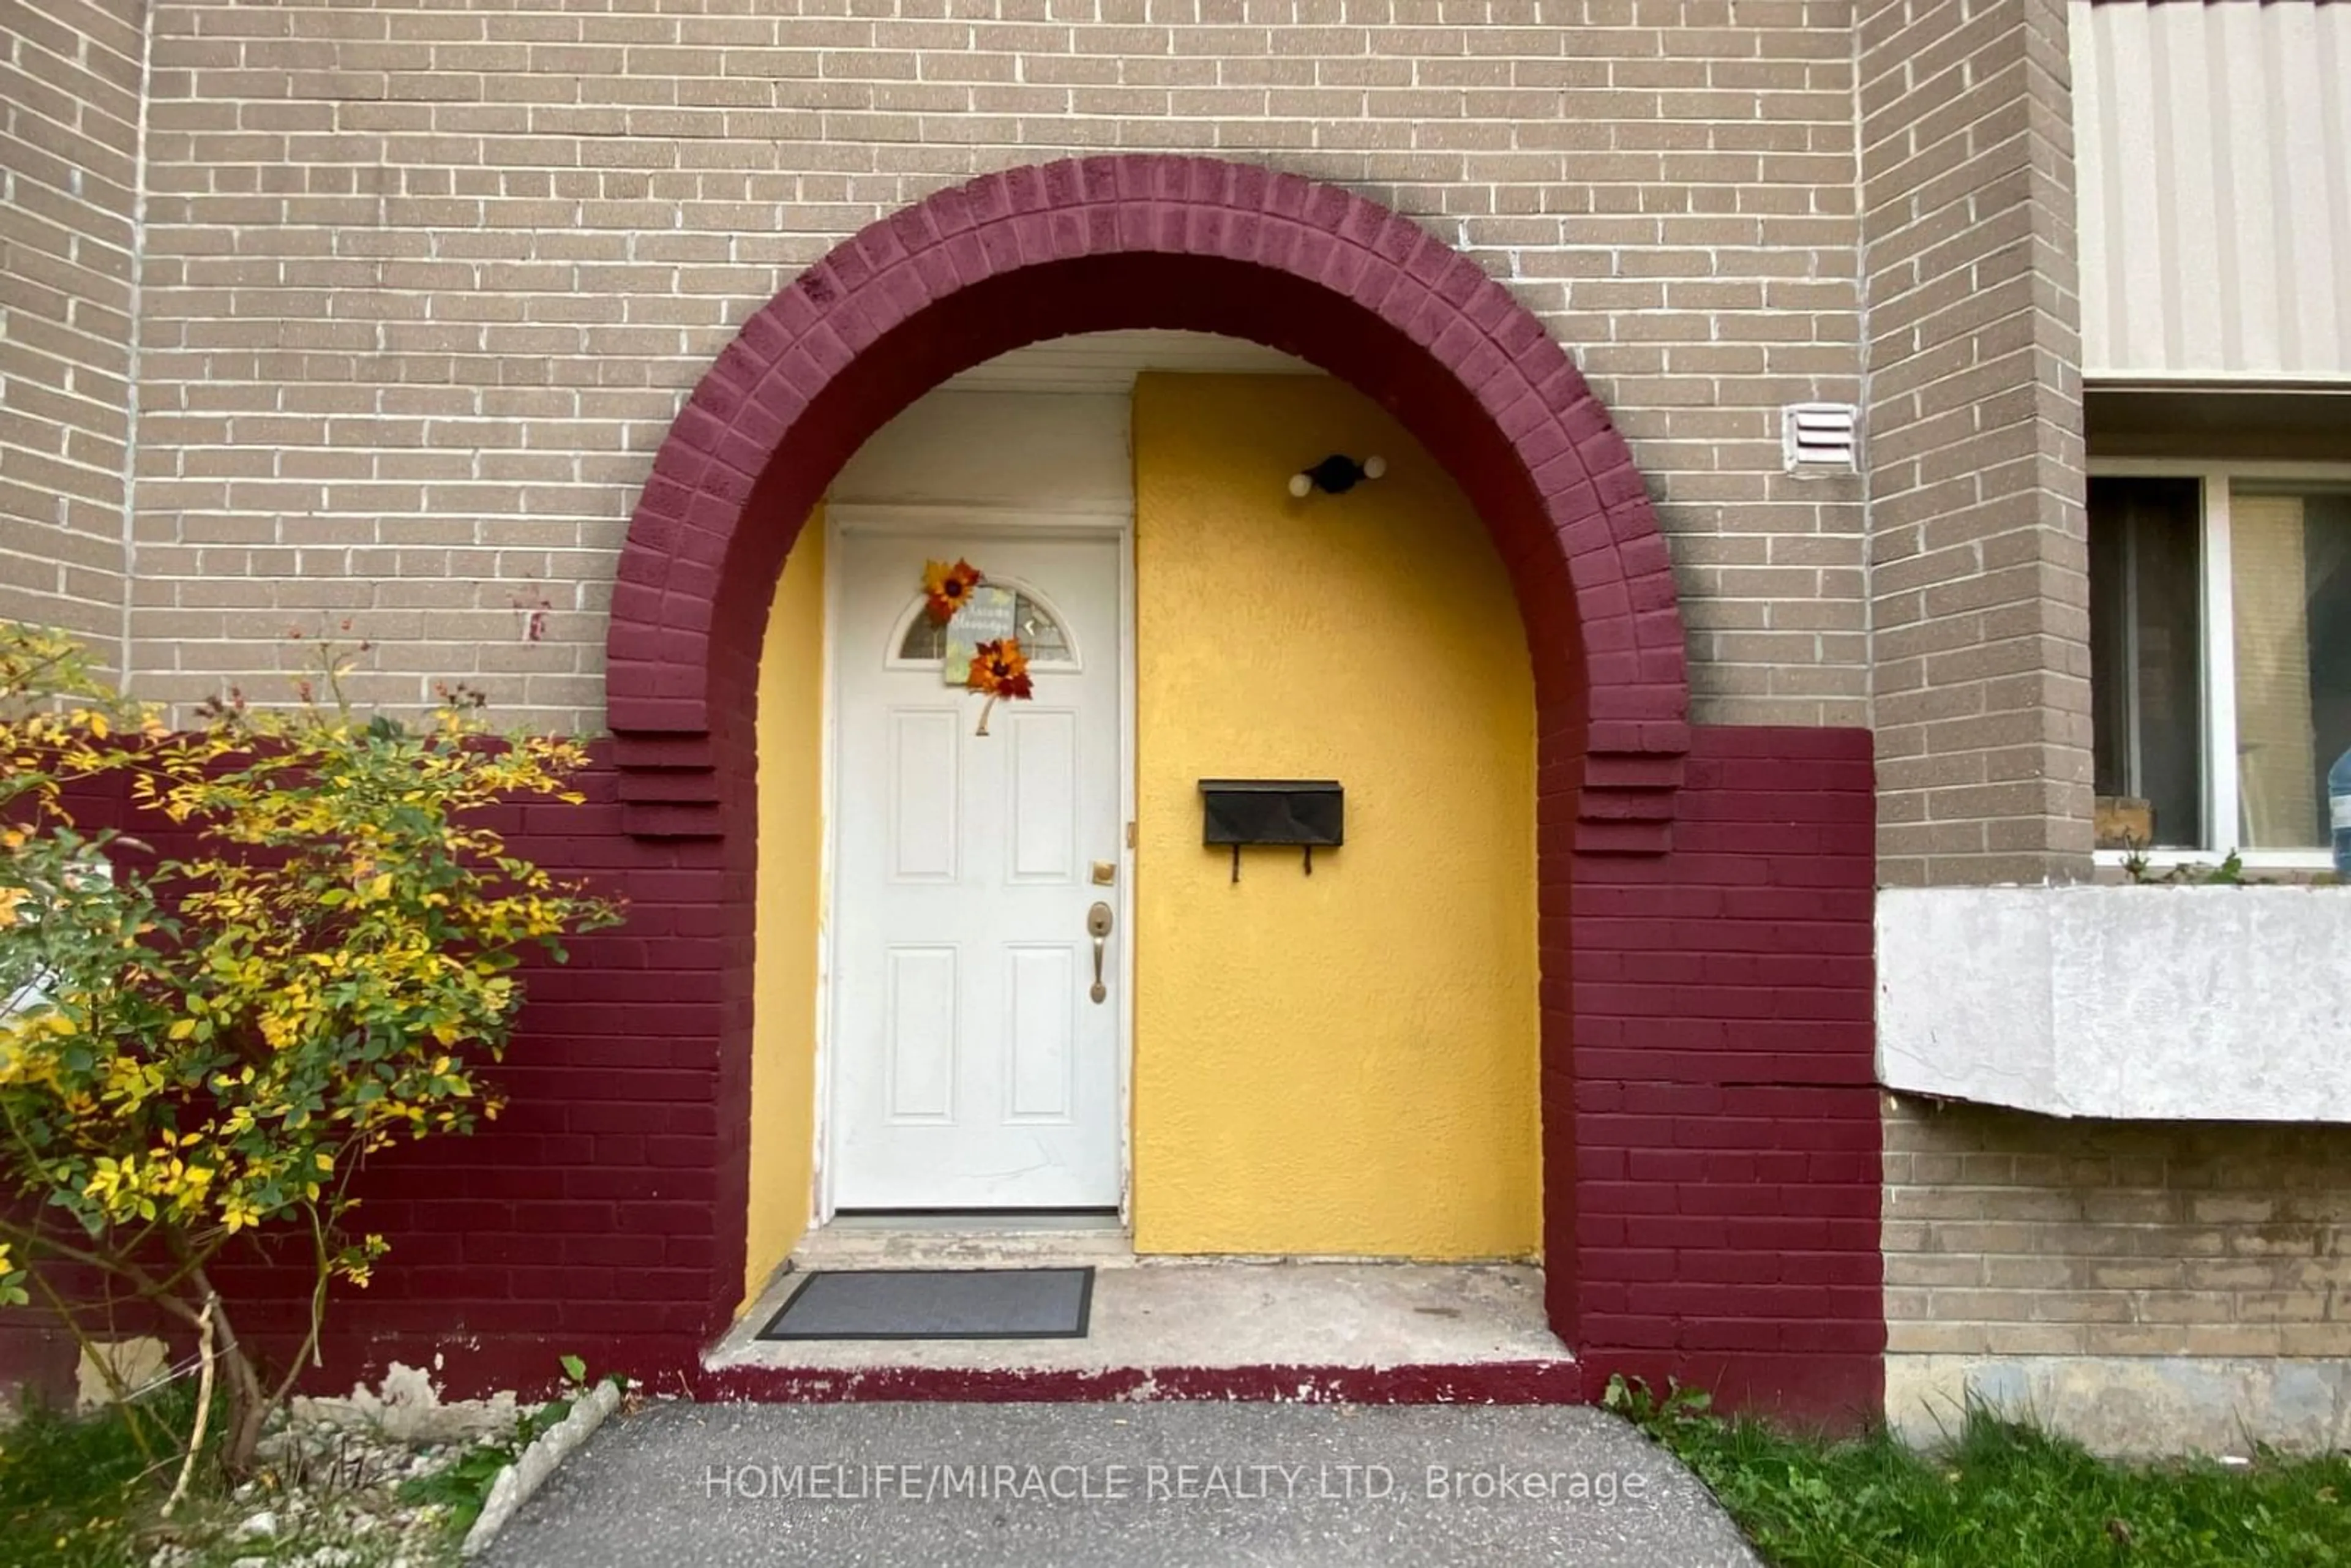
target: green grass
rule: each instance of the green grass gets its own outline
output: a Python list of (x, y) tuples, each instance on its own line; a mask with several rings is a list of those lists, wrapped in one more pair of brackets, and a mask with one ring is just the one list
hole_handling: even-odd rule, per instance
[[(115, 1568), (116, 1564), (145, 1563), (152, 1549), (140, 1541), (170, 1489), (194, 1412), (193, 1392), (176, 1385), (141, 1399), (131, 1412), (114, 1406), (86, 1419), (30, 1405), (14, 1425), (0, 1432), (0, 1535), (10, 1568)], [(208, 1500), (199, 1485), (184, 1507), (202, 1508)], [(196, 1480), (201, 1484), (214, 1472), (209, 1462), (199, 1461)]]
[[(147, 1568), (165, 1543), (179, 1549), (183, 1568), (227, 1568), (240, 1560), (294, 1561), (326, 1544), (343, 1549), (357, 1568), (376, 1568), (399, 1556), (417, 1568), (455, 1559), (462, 1525), (451, 1526), (444, 1516), (405, 1532), (378, 1529), (364, 1536), (350, 1534), (355, 1512), (369, 1511), (331, 1458), (288, 1477), (282, 1460), (261, 1465), (246, 1496), (232, 1495), (215, 1458), (226, 1418), (225, 1399), (218, 1401), (187, 1496), (168, 1521), (160, 1511), (178, 1474), (196, 1402), (185, 1383), (176, 1383), (136, 1401), (130, 1413), (113, 1406), (82, 1417), (34, 1406), (0, 1434), (0, 1568)], [(475, 1464), (461, 1478), (428, 1477), (432, 1494), (402, 1500), (462, 1508), (470, 1522), (497, 1467)], [(241, 1523), (266, 1508), (281, 1520), (277, 1531), (265, 1539), (244, 1532)], [(298, 1484), (312, 1508), (298, 1521), (287, 1513), (284, 1488)], [(512, 1448), (497, 1444), (486, 1451), (503, 1463)], [(370, 1499), (381, 1500), (396, 1489), (377, 1482)]]
[(2250, 1469), (2199, 1460), (2134, 1466), (2098, 1460), (2073, 1443), (1980, 1410), (1969, 1411), (1941, 1449), (1917, 1453), (1882, 1432), (1842, 1441), (1797, 1435), (1750, 1419), (1724, 1420), (1707, 1413), (1704, 1397), (1682, 1390), (1660, 1402), (1636, 1383), (1612, 1385), (1609, 1402), (1684, 1460), (1709, 1486), (1766, 1558), (1779, 1568), (2294, 1568), (2351, 1567), (2351, 1457), (2291, 1459), (2263, 1453)]
[[(196, 1402), (184, 1380), (142, 1397), (129, 1409), (112, 1406), (85, 1417), (32, 1406), (14, 1426), (0, 1427), (0, 1568), (146, 1568), (164, 1542), (179, 1547), (185, 1568), (225, 1568), (241, 1559), (292, 1561), (331, 1544), (360, 1568), (402, 1559), (416, 1568), (455, 1560), (459, 1541), (477, 1515), (497, 1471), (571, 1410), (570, 1399), (555, 1400), (520, 1416), (510, 1431), (445, 1456), (443, 1468), (411, 1479), (310, 1450), (265, 1457), (242, 1498), (231, 1495), (216, 1460), (219, 1436), (225, 1428), (225, 1400), (217, 1402), (188, 1496), (169, 1521), (159, 1514), (177, 1474)], [(277, 1531), (264, 1540), (243, 1532), (241, 1523), (266, 1508), (278, 1517)], [(572, 1387), (584, 1386), (584, 1365), (567, 1356), (564, 1366)], [(299, 1510), (286, 1507), (291, 1492), (298, 1492)]]

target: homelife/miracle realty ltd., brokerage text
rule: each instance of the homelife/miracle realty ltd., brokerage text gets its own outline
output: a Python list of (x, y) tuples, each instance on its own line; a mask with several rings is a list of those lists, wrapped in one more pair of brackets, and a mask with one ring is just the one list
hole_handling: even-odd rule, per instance
[(1606, 1506), (1643, 1498), (1649, 1486), (1646, 1475), (1609, 1470), (1543, 1470), (1508, 1466), (1431, 1465), (1400, 1481), (1394, 1468), (1376, 1464), (1222, 1464), (840, 1462), (834, 1463), (710, 1465), (705, 1469), (701, 1485), (705, 1499), (726, 1501), (946, 1503), (960, 1500), (1052, 1504), (1288, 1501), (1375, 1502), (1401, 1498), (1412, 1488), (1424, 1500), (1467, 1502), (1546, 1501)]

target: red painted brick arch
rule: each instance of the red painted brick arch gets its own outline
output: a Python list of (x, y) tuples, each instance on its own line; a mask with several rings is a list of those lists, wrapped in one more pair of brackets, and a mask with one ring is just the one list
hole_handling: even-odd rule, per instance
[(1562, 350), (1502, 286), (1410, 220), (1346, 191), (1247, 164), (1135, 154), (1018, 168), (942, 192), (868, 228), (812, 267), (753, 318), (696, 387), (659, 452), (620, 561), (608, 635), (609, 713), (633, 829), (655, 836), (713, 837), (748, 768), (748, 723), (763, 619), (785, 552), (841, 464), (888, 418), (947, 376), (1017, 346), (1081, 331), (1141, 328), (1191, 329), (1250, 339), (1321, 364), (1386, 406), (1446, 465), (1486, 520), (1516, 583), (1537, 681), (1544, 821), (1575, 827), (1544, 835), (1544, 853), (1663, 851), (1688, 739), (1684, 636), (1667, 552), (1631, 452)]
[(1691, 745), (1684, 635), (1667, 552), (1631, 452), (1564, 352), (1499, 283), (1409, 220), (1343, 190), (1247, 165), (1170, 156), (1116, 156), (1016, 169), (944, 192), (868, 228), (810, 268), (750, 319), (694, 392), (657, 455), (620, 562), (608, 636), (609, 712), (626, 828), (640, 840), (716, 840), (726, 966), (716, 1062), (722, 1204), (747, 1190), (751, 879), (756, 680), (765, 615), (792, 539), (844, 462), (890, 417), (953, 373), (1028, 343), (1094, 329), (1189, 329), (1249, 339), (1317, 363), (1384, 405), (1446, 465), (1485, 520), (1516, 586), (1535, 677), (1538, 730), (1538, 848), (1546, 1291), (1553, 1328), (1575, 1345), (1581, 1281), (1602, 1323), (1623, 1320), (1622, 1292), (1577, 1249), (1581, 1158), (1581, 1073), (1570, 1042), (1614, 1028), (1581, 1009), (1574, 955), (1590, 952), (1604, 971), (1614, 935), (1599, 914), (1598, 858), (1659, 875)]

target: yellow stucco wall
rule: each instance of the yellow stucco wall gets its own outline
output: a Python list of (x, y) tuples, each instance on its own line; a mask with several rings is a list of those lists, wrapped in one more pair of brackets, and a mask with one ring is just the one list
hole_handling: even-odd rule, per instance
[(754, 1296), (802, 1237), (810, 1216), (814, 1156), (816, 1006), (820, 908), (824, 519), (820, 510), (805, 527), (789, 554), (773, 601), (761, 663), (758, 705), (758, 859), (755, 1003), (746, 1297)]
[[(1512, 590), (1480, 521), (1445, 473), (1379, 409), (1342, 383), (1317, 378), (1146, 374), (1134, 403), (1139, 684), (1134, 1222), (1137, 1250), (1475, 1257), (1530, 1254), (1540, 1245), (1533, 709), (1531, 669)], [(1203, 848), (1197, 780), (1203, 777), (1335, 778), (1346, 788), (1346, 843), (1302, 875), (1297, 851), (1248, 850), (1234, 885), (1228, 851)], [(1388, 476), (1337, 497), (1289, 498), (1287, 476), (1330, 452), (1386, 456)]]

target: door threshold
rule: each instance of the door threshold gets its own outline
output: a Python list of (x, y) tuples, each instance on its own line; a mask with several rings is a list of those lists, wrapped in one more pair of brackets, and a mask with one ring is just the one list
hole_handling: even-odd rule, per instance
[(967, 1209), (837, 1210), (826, 1228), (862, 1230), (1018, 1233), (1069, 1231), (1123, 1231), (1125, 1226), (1115, 1208), (1086, 1209)]
[(1114, 1213), (1073, 1216), (1064, 1211), (962, 1211), (946, 1214), (869, 1213), (837, 1214), (829, 1224), (808, 1232), (792, 1254), (788, 1266), (799, 1273), (814, 1270), (1022, 1267), (1072, 1265), (1125, 1266), (1135, 1262), (1131, 1233)]

